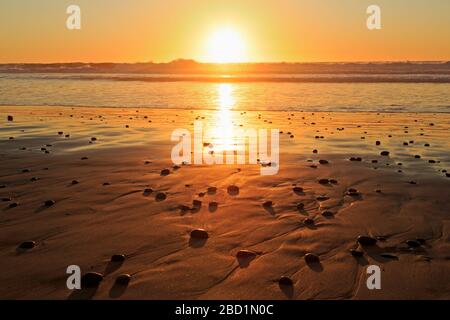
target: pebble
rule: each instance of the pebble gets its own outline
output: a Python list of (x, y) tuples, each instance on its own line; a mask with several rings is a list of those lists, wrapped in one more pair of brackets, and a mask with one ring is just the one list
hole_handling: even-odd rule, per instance
[(168, 169), (163, 169), (162, 171), (161, 169), (160, 175), (162, 176), (166, 176), (170, 174), (170, 170)]
[(36, 242), (34, 241), (25, 241), (21, 243), (18, 247), (20, 249), (31, 249), (35, 247), (36, 246)]
[(155, 197), (156, 201), (164, 201), (167, 197), (165, 193), (160, 192), (158, 193), (157, 193)]
[(329, 161), (321, 159), (320, 161), (319, 159), (319, 163), (322, 164), (329, 164)]
[(82, 157), (81, 160), (87, 160), (89, 158), (87, 157)]
[(389, 154), (389, 151), (383, 151), (379, 154), (382, 156), (389, 156), (390, 152)]
[(209, 236), (207, 232), (203, 229), (196, 229), (191, 231), (190, 236), (191, 238), (200, 239), (207, 239)]
[(202, 205), (202, 201), (198, 200), (193, 200), (193, 207), (196, 208), (200, 208)]
[(3, 203), (4, 202), (7, 202), (12, 201), (11, 197), (4, 197), (6, 198), (2, 198)]
[(384, 258), (395, 260), (398, 260), (398, 257), (397, 256), (390, 253), (381, 253), (380, 256)]
[(330, 182), (329, 179), (321, 179), (317, 182), (319, 182), (319, 184), (323, 184), (324, 185), (329, 183)]
[(314, 225), (314, 220), (311, 218), (305, 218), (303, 221), (304, 224), (307, 225)]
[(131, 280), (131, 275), (129, 274), (120, 274), (116, 279), (115, 283), (119, 285), (126, 286), (128, 285)]
[(360, 195), (358, 191), (356, 189), (352, 188), (348, 189), (348, 190), (346, 194), (350, 196), (354, 196), (355, 197)]
[(299, 211), (304, 209), (305, 206), (304, 203), (298, 203), (296, 207), (297, 207), (297, 211), (298, 209)]
[(282, 276), (279, 280), (278, 282), (280, 286), (291, 286), (293, 285), (293, 281), (290, 278), (286, 276)]
[(316, 255), (312, 253), (307, 253), (304, 257), (306, 263), (310, 264), (315, 263), (319, 263), (320, 261), (319, 257)]
[(362, 158), (360, 157), (352, 157), (351, 156), (350, 161), (356, 161), (361, 162), (362, 160)]
[(7, 121), (13, 121), (14, 120), (13, 117), (14, 116), (8, 115), (7, 117)]
[(76, 180), (72, 180), (71, 184), (74, 185), (78, 184), (80, 182)]
[(419, 241), (415, 240), (407, 240), (405, 243), (411, 248), (416, 248), (421, 246), (421, 243)]
[(216, 202), (210, 202), (208, 206), (208, 207), (210, 211), (214, 211), (217, 210), (218, 207), (218, 203)]
[(207, 188), (207, 192), (209, 195), (213, 195), (216, 194), (217, 190), (217, 188), (215, 187), (209, 187)]
[(12, 202), (14, 203), (10, 203), (8, 207), (10, 208), (14, 208), (18, 206), (20, 204), (16, 202)]
[(318, 201), (325, 201), (329, 199), (329, 197), (325, 196), (320, 196), (315, 199)]
[(327, 217), (333, 217), (334, 215), (334, 213), (330, 211), (324, 211), (323, 213), (322, 211), (322, 216)]
[(296, 193), (302, 193), (303, 192), (303, 188), (301, 187), (297, 187), (297, 186), (293, 188), (293, 191)]
[(239, 187), (238, 187), (234, 185), (230, 185), (232, 186), (228, 186), (227, 190), (228, 194), (233, 195), (238, 195), (239, 193)]
[(101, 273), (95, 272), (89, 272), (85, 274), (84, 274), (81, 279), (81, 283), (83, 288), (90, 288), (97, 287), (103, 279), (103, 275)]
[(240, 259), (249, 258), (253, 258), (257, 256), (258, 255), (254, 252), (249, 250), (239, 250), (236, 255), (236, 258)]
[(416, 238), (416, 241), (420, 243), (422, 245), (424, 245), (426, 242), (426, 240), (422, 238)]
[(364, 253), (361, 251), (359, 251), (355, 249), (351, 249), (350, 252), (352, 256), (357, 257), (362, 257)]
[(376, 141), (376, 145), (378, 146), (382, 143), (380, 141)]
[(48, 200), (44, 202), (44, 206), (49, 207), (53, 206), (55, 203), (56, 202), (52, 200)]
[(126, 258), (125, 255), (121, 254), (114, 254), (113, 256), (112, 254), (110, 261), (113, 262), (121, 262), (125, 261)]
[(267, 208), (271, 208), (272, 207), (274, 203), (271, 201), (266, 201), (263, 203), (263, 207)]
[(377, 240), (377, 239), (367, 236), (360, 235), (359, 237), (358, 235), (357, 241), (360, 245), (365, 246), (374, 246), (376, 244)]

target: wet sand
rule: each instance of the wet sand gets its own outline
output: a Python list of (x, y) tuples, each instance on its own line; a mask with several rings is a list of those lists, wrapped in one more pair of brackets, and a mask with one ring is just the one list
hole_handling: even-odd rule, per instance
[[(0, 299), (357, 299), (450, 299), (450, 179), (450, 161), (449, 144), (450, 114), (277, 112), (259, 111), (228, 111), (226, 117), (234, 128), (276, 128), (280, 130), (280, 169), (276, 176), (260, 176), (260, 165), (182, 165), (175, 169), (169, 157), (174, 144), (169, 136), (176, 127), (192, 130), (192, 122), (197, 119), (214, 128), (225, 114), (211, 110), (173, 110), (48, 107), (0, 107), (0, 206)], [(66, 267), (78, 264), (84, 273), (97, 272), (104, 277), (98, 286), (72, 292), (66, 288)], [(379, 265), (382, 271), (381, 290), (368, 290), (366, 286), (366, 267), (373, 264)], [(358, 236), (367, 236), (376, 243), (362, 245), (357, 243)]]

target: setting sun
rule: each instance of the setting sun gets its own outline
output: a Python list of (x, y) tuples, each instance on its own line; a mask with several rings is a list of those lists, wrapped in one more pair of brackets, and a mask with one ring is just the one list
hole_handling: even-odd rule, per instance
[(245, 62), (246, 60), (245, 43), (240, 33), (232, 28), (223, 28), (215, 31), (211, 34), (208, 40), (207, 45), (207, 53), (206, 58), (208, 62), (223, 63), (228, 63)]

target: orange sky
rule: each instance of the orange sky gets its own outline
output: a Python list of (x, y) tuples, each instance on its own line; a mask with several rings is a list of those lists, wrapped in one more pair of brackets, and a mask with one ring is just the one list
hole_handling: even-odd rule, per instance
[[(0, 0), (0, 63), (15, 62), (105, 62), (168, 61), (179, 58), (191, 58), (200, 61), (220, 61), (221, 41), (213, 34), (220, 34), (221, 30), (233, 30), (230, 43), (241, 46), (235, 50), (242, 61), (375, 61), (398, 60), (450, 60), (450, 1), (439, 0), (272, 0), (70, 0)], [(366, 7), (371, 4), (378, 4), (382, 10), (382, 30), (370, 32), (366, 27)], [(67, 16), (66, 9), (69, 4), (77, 4), (81, 7), (82, 19), (82, 29), (78, 31), (68, 31), (65, 25)], [(219, 47), (211, 48), (211, 43), (219, 43)]]

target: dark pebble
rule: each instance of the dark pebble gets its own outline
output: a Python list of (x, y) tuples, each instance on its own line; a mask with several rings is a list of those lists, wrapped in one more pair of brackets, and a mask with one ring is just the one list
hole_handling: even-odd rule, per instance
[(36, 242), (34, 241), (24, 241), (26, 242), (22, 242), (18, 247), (20, 249), (31, 249), (35, 247), (36, 246)]
[(389, 151), (383, 151), (379, 154), (383, 156), (389, 156), (390, 152), (389, 154)]
[(236, 255), (236, 256), (238, 259), (253, 258), (257, 256), (258, 255), (254, 252), (249, 250), (239, 250)]
[(330, 162), (326, 160), (319, 160), (319, 163), (322, 164), (327, 164)]
[(190, 234), (191, 238), (200, 239), (207, 239), (209, 236), (207, 232), (203, 229), (194, 229), (196, 230), (192, 230)]
[(210, 211), (214, 211), (217, 210), (218, 207), (218, 203), (216, 202), (210, 202), (208, 206), (208, 207)]
[(398, 260), (398, 256), (388, 253), (381, 253), (380, 256), (387, 259)]
[(208, 187), (207, 192), (209, 195), (213, 195), (216, 194), (217, 190), (217, 188), (215, 187)]
[(81, 279), (81, 283), (83, 288), (90, 288), (97, 287), (103, 279), (103, 275), (101, 273), (95, 272), (89, 272), (85, 274), (84, 274)]
[(16, 202), (12, 202), (14, 203), (10, 203), (8, 207), (10, 208), (14, 208), (18, 206), (19, 204)]
[(119, 285), (126, 286), (128, 285), (131, 280), (131, 275), (129, 274), (120, 274), (116, 279), (115, 283)]
[(2, 198), (3, 203), (4, 202), (7, 202), (12, 201), (11, 197), (4, 197), (6, 198)]
[(421, 238), (416, 238), (416, 241), (422, 245), (425, 245), (426, 241), (425, 239)]
[(377, 239), (368, 236), (364, 236), (360, 235), (359, 237), (358, 235), (357, 241), (360, 245), (365, 246), (374, 246), (376, 244), (377, 240)]
[(419, 241), (415, 240), (407, 240), (405, 243), (411, 248), (416, 248), (421, 246), (421, 243)]
[(273, 206), (273, 202), (271, 201), (267, 201), (263, 203), (263, 207), (267, 208), (271, 208)]
[(307, 253), (304, 257), (306, 263), (311, 264), (315, 263), (319, 263), (320, 261), (319, 257), (316, 255), (312, 253)]
[(160, 192), (156, 194), (155, 199), (158, 201), (164, 201), (167, 197), (165, 193)]
[(312, 225), (314, 224), (314, 220), (311, 218), (305, 218), (303, 221), (304, 224), (307, 225)]
[(44, 206), (49, 207), (53, 206), (55, 203), (55, 201), (51, 200), (47, 200), (46, 202), (45, 200)]
[(239, 187), (235, 186), (236, 185), (232, 185), (227, 188), (227, 190), (228, 194), (233, 195), (238, 195), (239, 193)]
[(71, 184), (74, 185), (78, 184), (80, 182), (76, 180), (72, 180)]
[(280, 286), (291, 286), (293, 285), (293, 281), (288, 277), (284, 276), (280, 278), (278, 282)]
[(293, 190), (295, 193), (302, 193), (303, 192), (303, 188), (301, 187), (294, 187)]
[(13, 121), (13, 116), (9, 115), (7, 117), (7, 121)]
[(112, 254), (110, 261), (113, 262), (121, 262), (125, 261), (126, 258), (125, 255), (121, 254), (114, 254), (113, 256)]
[(198, 200), (193, 200), (193, 207), (196, 208), (200, 208), (202, 205), (202, 201)]
[(352, 256), (357, 257), (362, 257), (364, 253), (361, 251), (359, 251), (355, 249), (351, 249), (350, 252)]
[(162, 171), (161, 169), (160, 175), (162, 176), (166, 176), (170, 174), (170, 170), (168, 169), (163, 169)]
[(334, 213), (330, 211), (324, 211), (323, 213), (322, 211), (322, 216), (327, 217), (333, 217), (334, 215)]
[(319, 182), (319, 184), (323, 184), (324, 185), (329, 183), (329, 179), (321, 179), (317, 182)]

